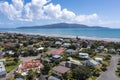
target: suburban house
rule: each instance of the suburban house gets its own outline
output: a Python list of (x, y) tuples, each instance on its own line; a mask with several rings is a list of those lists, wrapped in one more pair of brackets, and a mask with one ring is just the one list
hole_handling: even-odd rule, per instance
[(0, 62), (0, 78), (5, 77), (7, 73), (5, 69), (5, 67), (3, 63), (4, 62)]
[(61, 46), (66, 47), (68, 47), (72, 44), (68, 43), (65, 43)]
[(89, 59), (89, 54), (87, 53), (79, 53), (79, 57), (85, 59)]
[(37, 51), (41, 51), (44, 50), (44, 47), (39, 47), (41, 48), (37, 48)]
[(5, 42), (4, 47), (13, 47), (15, 45), (12, 43), (6, 43)]
[(12, 50), (9, 50), (5, 52), (8, 53), (10, 55), (14, 55), (15, 54)]
[(62, 66), (70, 68), (77, 68), (75, 67), (79, 66), (83, 64), (79, 61), (75, 60), (71, 61), (63, 61), (58, 64), (61, 66)]
[(62, 49), (58, 49), (56, 50), (51, 52), (52, 55), (60, 55), (65, 51)]
[(2, 52), (0, 52), (0, 59), (3, 57), (4, 53)]
[(23, 80), (23, 78), (17, 78), (14, 80)]
[(71, 54), (76, 52), (76, 50), (72, 49), (68, 49), (64, 52)]
[(102, 63), (103, 59), (104, 58), (100, 58), (96, 57), (95, 59), (94, 57), (94, 60), (100, 63)]
[(0, 62), (5, 62), (6, 60), (7, 59), (2, 59), (4, 58), (0, 59)]
[[(40, 60), (30, 60), (32, 61), (28, 61), (19, 65), (17, 72), (20, 73), (22, 73), (26, 72), (31, 69), (35, 69), (40, 70), (42, 67), (43, 69), (43, 64), (40, 63)], [(27, 73), (25, 73), (25, 74), (26, 74)]]
[(49, 76), (48, 79), (49, 80), (61, 80), (58, 78), (53, 76)]
[(88, 60), (86, 61), (85, 62), (86, 67), (87, 66), (91, 66), (95, 67), (99, 65), (100, 63), (94, 60)]
[(56, 55), (52, 56), (52, 58), (50, 58), (49, 62), (54, 62), (56, 60), (61, 58), (61, 56), (59, 55)]
[(66, 73), (71, 70), (69, 69), (71, 68), (69, 68), (62, 66), (56, 66), (52, 68), (52, 73), (60, 77), (61, 77)]
[(56, 40), (55, 45), (62, 45), (62, 42), (61, 41), (57, 41)]
[(99, 50), (99, 51), (104, 49), (104, 46), (100, 46), (96, 49), (98, 50)]
[(110, 48), (108, 51), (111, 53), (117, 51), (113, 48)]

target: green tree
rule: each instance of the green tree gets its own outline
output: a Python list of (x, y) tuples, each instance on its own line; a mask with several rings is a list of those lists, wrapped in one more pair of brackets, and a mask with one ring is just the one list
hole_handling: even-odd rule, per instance
[(72, 70), (73, 78), (79, 80), (85, 80), (90, 77), (92, 73), (91, 72), (91, 71), (88, 67), (84, 66), (80, 66)]
[(34, 71), (32, 70), (33, 69), (29, 70), (26, 80), (34, 80), (36, 76), (34, 75), (36, 75)]

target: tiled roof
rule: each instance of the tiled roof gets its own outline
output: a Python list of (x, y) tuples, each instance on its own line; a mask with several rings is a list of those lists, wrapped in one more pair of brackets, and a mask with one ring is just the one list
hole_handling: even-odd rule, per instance
[(57, 49), (59, 50), (56, 50), (50, 53), (53, 55), (59, 55), (63, 53), (65, 51), (61, 49)]
[(34, 68), (41, 66), (42, 67), (43, 66), (40, 62), (39, 60), (33, 60), (26, 62), (22, 64), (21, 68), (23, 69), (27, 69)]

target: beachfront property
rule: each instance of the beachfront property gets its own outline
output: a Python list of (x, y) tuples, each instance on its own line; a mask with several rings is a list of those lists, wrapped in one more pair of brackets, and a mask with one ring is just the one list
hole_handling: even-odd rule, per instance
[[(85, 40), (66, 39), (69, 41), (64, 41), (64, 37), (62, 41), (58, 40), (55, 36), (55, 38), (51, 37), (40, 37), (39, 35), (39, 39), (36, 39), (37, 42), (31, 42), (31, 39), (34, 37), (32, 36), (31, 38), (27, 36), (28, 35), (24, 35), (24, 38), (26, 39), (17, 39), (17, 41), (13, 42), (9, 42), (15, 44), (17, 42), (18, 45), (22, 44), (22, 45), (17, 47), (8, 49), (6, 47), (5, 52), (10, 51), (11, 54), (11, 51), (15, 53), (13, 54), (19, 53), (21, 54), (18, 54), (18, 58), (22, 61), (20, 65), (15, 68), (19, 67), (18, 68), (17, 73), (20, 73), (22, 76), (27, 77), (29, 70), (35, 71), (42, 72), (40, 73), (44, 76), (50, 76), (49, 73), (50, 72), (54, 73), (52, 75), (52, 77), (53, 75), (52, 79), (55, 79), (53, 77), (59, 78), (59, 76), (61, 76), (67, 73), (68, 71), (73, 72), (73, 70), (79, 67), (82, 67), (87, 68), (84, 66), (91, 66), (95, 67), (104, 61), (102, 60), (104, 59), (98, 58), (100, 57), (96, 55), (100, 55), (96, 53), (98, 52), (94, 52), (97, 54), (93, 55), (92, 56), (92, 51), (92, 50), (89, 44), (85, 45), (88, 47), (86, 48), (82, 46), (87, 43), (91, 43), (91, 41), (86, 40), (88, 41), (85, 43), (82, 42)], [(62, 44), (66, 43), (71, 44), (67, 47), (59, 46), (59, 47), (55, 45), (55, 42), (58, 42), (59, 45), (59, 41), (63, 43)], [(8, 57), (7, 61), (11, 62), (13, 62), (14, 58), (15, 55), (10, 55), (12, 59), (13, 60), (9, 59), (9, 55), (4, 54)], [(35, 61), (32, 61), (32, 58), (36, 59), (40, 59), (39, 61), (39, 62)], [(94, 60), (95, 61), (89, 60), (85, 60), (90, 58), (91, 55)], [(97, 50), (97, 47), (101, 45), (101, 44), (92, 49), (93, 51)], [(27, 57), (31, 60), (26, 62), (25, 58)], [(47, 52), (42, 53), (40, 52), (39, 51), (43, 50)], [(4, 62), (4, 55), (2, 59), (0, 62)], [(93, 43), (97, 41), (92, 41), (93, 46), (94, 45), (96, 45)], [(41, 69), (44, 65), (46, 66), (47, 64), (47, 67), (43, 67), (43, 69)], [(19, 51), (20, 52), (16, 52), (17, 48)], [(32, 53), (37, 55), (31, 55)], [(41, 67), (41, 63), (42, 62), (43, 65)], [(87, 50), (87, 49), (91, 51), (90, 52), (88, 51)], [(50, 59), (52, 61), (49, 63)], [(35, 76), (39, 76), (37, 75), (35, 74)], [(3, 48), (5, 47), (0, 46)], [(105, 48), (109, 49), (108, 47)], [(28, 54), (26, 55), (24, 56), (25, 55), (23, 54)], [(102, 66), (101, 64), (100, 68)], [(91, 54), (87, 54), (90, 53), (91, 53)], [(72, 55), (67, 55), (70, 54)], [(19, 55), (24, 55), (22, 56)], [(49, 44), (50, 42), (50, 46)], [(106, 53), (105, 55), (107, 55)], [(42, 61), (40, 62), (40, 60)], [(56, 68), (57, 66), (57, 70)], [(66, 78), (65, 80), (67, 80)], [(29, 38), (26, 38), (27, 37)], [(15, 39), (16, 41), (16, 38)], [(70, 41), (72, 42), (69, 42)], [(98, 57), (95, 57), (96, 56)], [(58, 67), (59, 66), (61, 67)], [(65, 71), (62, 71), (63, 70)]]
[(39, 70), (44, 67), (42, 63), (41, 64), (40, 60), (32, 60), (28, 61), (19, 65), (17, 72), (18, 73), (20, 73), (24, 75), (24, 74), (27, 75), (27, 72), (31, 69)]
[(3, 63), (4, 62), (0, 62), (0, 78), (1, 78), (5, 77), (7, 73), (5, 69), (5, 67)]
[(89, 54), (87, 53), (79, 53), (79, 57), (85, 59), (89, 59)]
[(71, 68), (69, 68), (62, 66), (56, 66), (52, 68), (52, 73), (60, 77), (61, 77), (66, 73), (71, 70), (69, 69)]

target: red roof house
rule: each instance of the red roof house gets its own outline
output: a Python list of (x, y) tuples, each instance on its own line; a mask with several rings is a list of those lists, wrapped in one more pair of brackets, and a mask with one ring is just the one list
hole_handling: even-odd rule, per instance
[(59, 50), (52, 51), (51, 54), (54, 55), (60, 55), (65, 51), (61, 49), (57, 49)]
[(32, 69), (38, 69), (43, 68), (43, 66), (40, 62), (39, 60), (30, 60), (32, 61), (28, 61), (20, 65), (19, 66), (18, 71), (19, 73)]

